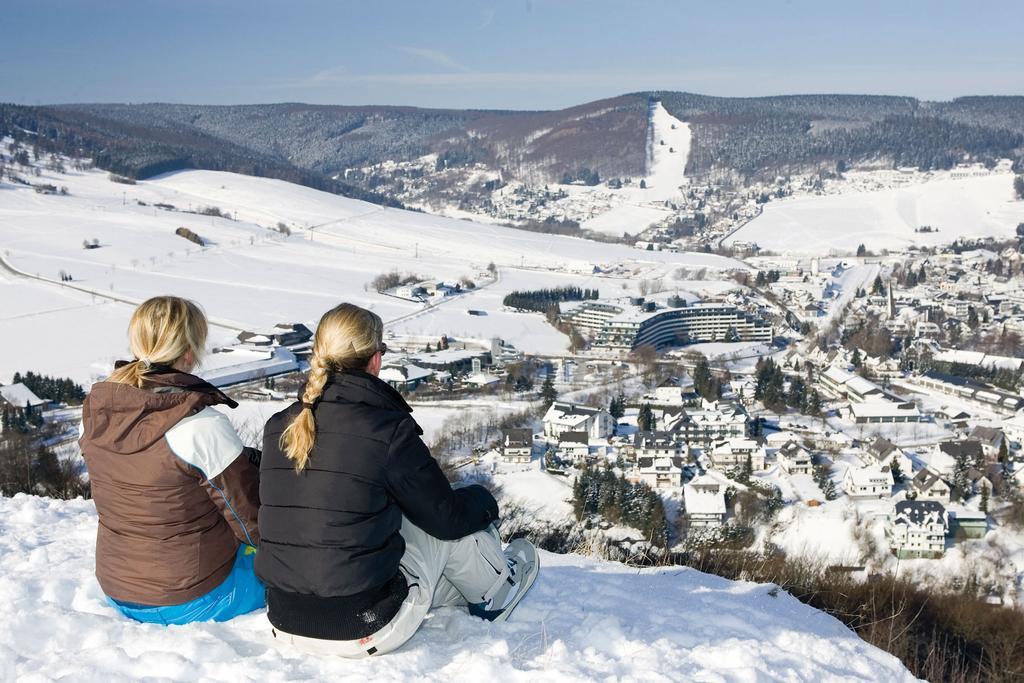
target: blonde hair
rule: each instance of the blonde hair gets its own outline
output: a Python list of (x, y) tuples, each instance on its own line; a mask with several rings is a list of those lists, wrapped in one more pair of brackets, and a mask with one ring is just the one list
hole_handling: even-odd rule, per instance
[(130, 320), (128, 331), (130, 349), (135, 357), (133, 361), (115, 370), (107, 380), (112, 382), (130, 385), (141, 388), (145, 380), (145, 376), (154, 365), (173, 365), (190, 350), (197, 361), (200, 357), (206, 342), (208, 327), (206, 316), (197, 304), (189, 300), (172, 296), (160, 296), (148, 299), (136, 308)]
[(349, 369), (365, 369), (374, 355), (382, 349), (383, 322), (379, 316), (370, 311), (349, 303), (342, 303), (324, 314), (319, 322), (314, 339), (307, 382), (301, 398), (302, 408), (279, 438), (279, 447), (294, 464), (297, 474), (306, 468), (315, 439), (315, 423), (313, 407), (320, 398), (331, 372)]

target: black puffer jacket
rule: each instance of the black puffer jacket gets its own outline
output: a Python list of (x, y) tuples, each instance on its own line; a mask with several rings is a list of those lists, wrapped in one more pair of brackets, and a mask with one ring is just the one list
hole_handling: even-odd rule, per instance
[(259, 528), (262, 541), (256, 560), (256, 572), (266, 585), (270, 621), (284, 632), (308, 637), (351, 640), (369, 635), (391, 620), (408, 592), (399, 567), (405, 544), (399, 533), (403, 514), (429, 534), (442, 539), (457, 539), (485, 528), (499, 516), (496, 501), (486, 489), (477, 485), (453, 490), (420, 437), (422, 433), (404, 399), (385, 382), (363, 371), (344, 371), (331, 376), (315, 409), (316, 439), (307, 468), (299, 474), (278, 446), (279, 437), (301, 407), (297, 403), (270, 418), (265, 429), (261, 467)]

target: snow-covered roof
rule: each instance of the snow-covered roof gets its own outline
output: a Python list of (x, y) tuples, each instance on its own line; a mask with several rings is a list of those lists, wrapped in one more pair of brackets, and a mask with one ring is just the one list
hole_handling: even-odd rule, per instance
[[(726, 511), (725, 495), (718, 480), (712, 479), (706, 480), (702, 477), (697, 477), (689, 483), (685, 484), (683, 488), (685, 510), (689, 514), (705, 514), (724, 515)], [(710, 490), (712, 486), (719, 487), (714, 490)]]
[(1016, 413), (1012, 416), (1003, 420), (1004, 427), (1008, 427), (1011, 429), (1024, 429), (1024, 411)]
[(396, 364), (386, 365), (381, 368), (379, 378), (385, 381), (412, 382), (427, 379), (435, 375), (435, 371), (421, 367), (411, 363)]
[(577, 424), (603, 412), (601, 408), (595, 408), (587, 406), (561, 402), (554, 402), (545, 414), (543, 418), (544, 422), (553, 421), (565, 421)]
[(222, 387), (281, 374), (298, 371), (299, 367), (298, 359), (294, 353), (285, 347), (276, 347), (268, 358), (233, 365), (223, 366), (213, 370), (203, 372), (202, 376), (211, 384), (218, 387)]
[(865, 417), (919, 417), (920, 413), (915, 404), (898, 403), (882, 399), (862, 402), (851, 402), (850, 407), (851, 412), (856, 418)]
[(939, 523), (945, 524), (945, 509), (939, 502), (935, 501), (903, 500), (896, 503), (895, 508), (895, 518), (896, 522), (904, 521), (916, 525)]
[(866, 395), (873, 392), (880, 392), (882, 389), (872, 382), (862, 377), (853, 374), (846, 383), (846, 387), (848, 390), (860, 395)]
[(410, 356), (411, 359), (424, 363), (445, 364), (456, 363), (481, 357), (486, 351), (482, 350), (464, 349), (443, 349), (437, 351), (420, 353)]
[(714, 448), (714, 453), (730, 453), (734, 451), (753, 451), (757, 449), (758, 445), (756, 440), (748, 438), (736, 437), (718, 443)]
[(878, 465), (871, 465), (861, 468), (851, 467), (847, 469), (846, 476), (854, 486), (870, 486), (888, 483), (892, 484), (892, 476), (889, 468)]
[(480, 386), (487, 386), (499, 382), (499, 378), (484, 372), (472, 374), (464, 379), (465, 383)]
[(680, 458), (676, 457), (642, 457), (638, 459), (638, 469), (642, 471), (648, 471), (653, 470), (660, 473), (682, 473), (682, 463)]
[(854, 375), (844, 369), (834, 365), (830, 365), (822, 374), (825, 377), (837, 384), (843, 385), (855, 377)]
[(28, 405), (33, 407), (45, 404), (49, 402), (36, 396), (23, 382), (4, 386), (0, 386), (0, 395), (9, 404), (16, 407), (22, 408)]

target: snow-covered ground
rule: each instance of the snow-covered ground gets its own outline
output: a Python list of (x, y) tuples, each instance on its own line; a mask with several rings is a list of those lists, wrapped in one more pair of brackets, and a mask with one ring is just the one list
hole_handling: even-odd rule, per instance
[(626, 232), (636, 235), (671, 214), (664, 203), (681, 195), (680, 187), (685, 181), (684, 172), (689, 157), (692, 137), (689, 125), (672, 116), (660, 102), (654, 107), (650, 123), (653, 129), (653, 142), (647, 175), (643, 178), (646, 188), (640, 189), (638, 181), (615, 192), (616, 199), (623, 203), (581, 224), (584, 229), (616, 235)]
[(107, 605), (93, 575), (96, 514), (92, 501), (60, 501), (22, 495), (0, 499), (0, 597), (6, 607), (0, 625), (0, 679), (15, 681), (251, 681), (332, 680), (442, 681), (461, 680), (540, 681), (642, 680), (647, 681), (914, 681), (897, 659), (864, 642), (835, 619), (765, 585), (725, 580), (682, 567), (643, 570), (573, 555), (541, 554), (542, 569), (536, 585), (509, 622), (492, 625), (455, 608), (441, 608), (430, 615), (413, 639), (394, 654), (357, 661), (311, 656), (277, 646), (262, 611), (227, 622), (168, 627), (129, 622)]
[(501, 488), (500, 504), (512, 503), (521, 507), (531, 515), (534, 521), (546, 521), (560, 526), (573, 519), (572, 496), (572, 478), (549, 474), (540, 468), (541, 460), (536, 458), (528, 464), (518, 464), (494, 463), (494, 480)]
[[(283, 321), (314, 324), (323, 312), (344, 299), (374, 309), (398, 332), (436, 337), (443, 333), (484, 338), (499, 336), (528, 351), (554, 353), (565, 350), (565, 338), (537, 315), (500, 311), (501, 298), (509, 291), (571, 284), (634, 291), (634, 279), (666, 279), (682, 267), (691, 271), (743, 267), (739, 262), (713, 255), (639, 251), (631, 248), (381, 207), (281, 181), (213, 171), (185, 171), (132, 185), (112, 183), (102, 171), (56, 173), (46, 170), (34, 181), (68, 187), (69, 196), (37, 194), (30, 188), (0, 182), (0, 319), (5, 327), (0, 362), (0, 382), (20, 369), (63, 374), (86, 383), (108, 372), (110, 361), (126, 353), (125, 327), (133, 303), (157, 294), (174, 294), (197, 299), (220, 326), (212, 329), (211, 345), (227, 343), (239, 330), (266, 327)], [(376, 293), (368, 284), (375, 276), (394, 270), (454, 282), (464, 276), (482, 286), (477, 291), (453, 297), (425, 312), (422, 304)], [(184, 226), (211, 242), (203, 248), (173, 233)], [(213, 205), (238, 220), (186, 213)], [(486, 268), (491, 261), (498, 266), (498, 282), (490, 283)], [(60, 271), (71, 274), (75, 291), (60, 282)], [(294, 232), (289, 238), (274, 229), (280, 221)], [(85, 250), (83, 241), (96, 239), (101, 247)], [(612, 274), (597, 280), (595, 266)], [(469, 308), (486, 311), (486, 316), (469, 316)], [(178, 211), (158, 209), (156, 203), (173, 205)]]
[[(763, 249), (794, 254), (854, 253), (860, 243), (872, 251), (903, 249), (912, 245), (936, 245), (950, 243), (961, 237), (1008, 237), (1013, 235), (1018, 223), (1024, 221), (1024, 201), (1015, 200), (1012, 186), (1013, 174), (996, 172), (988, 176), (953, 179), (948, 172), (934, 174), (934, 178), (924, 183), (869, 192), (857, 191), (837, 195), (800, 197), (773, 201), (765, 205), (763, 213), (725, 240), (726, 245), (736, 241), (755, 242)], [(913, 232), (922, 225), (937, 228), (938, 232), (920, 233)]]
[[(872, 571), (882, 571), (917, 580), (923, 585), (947, 590), (958, 581), (962, 582), (974, 577), (980, 586), (996, 590), (1011, 600), (1019, 600), (1017, 593), (1024, 570), (1024, 544), (1019, 534), (1010, 529), (993, 524), (984, 538), (959, 540), (947, 538), (945, 555), (937, 559), (898, 560), (890, 551), (885, 535), (886, 515), (891, 513), (892, 501), (872, 499), (855, 500), (841, 494), (835, 501), (822, 502), (817, 508), (801, 504), (788, 505), (781, 510), (771, 526), (759, 529), (758, 545), (765, 542), (782, 549), (789, 558), (804, 558), (823, 565), (866, 566)], [(952, 504), (946, 507), (952, 510), (964, 509), (962, 505)], [(903, 493), (897, 493), (898, 499), (903, 499)]]
[(732, 373), (749, 374), (754, 372), (757, 362), (761, 357), (772, 354), (777, 350), (762, 342), (707, 342), (692, 344), (667, 352), (666, 357), (677, 357), (685, 359), (691, 354), (699, 353), (707, 357), (709, 361), (713, 361), (723, 365)]

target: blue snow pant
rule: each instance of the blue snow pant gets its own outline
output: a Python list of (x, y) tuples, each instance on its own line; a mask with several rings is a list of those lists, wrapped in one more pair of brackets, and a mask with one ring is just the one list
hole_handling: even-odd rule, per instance
[(177, 625), (203, 621), (225, 621), (265, 606), (265, 589), (255, 574), (253, 565), (256, 552), (254, 547), (243, 544), (238, 550), (232, 570), (222, 583), (208, 593), (183, 604), (168, 606), (151, 606), (121, 602), (108, 597), (108, 602), (127, 617), (141, 622), (168, 625)]

